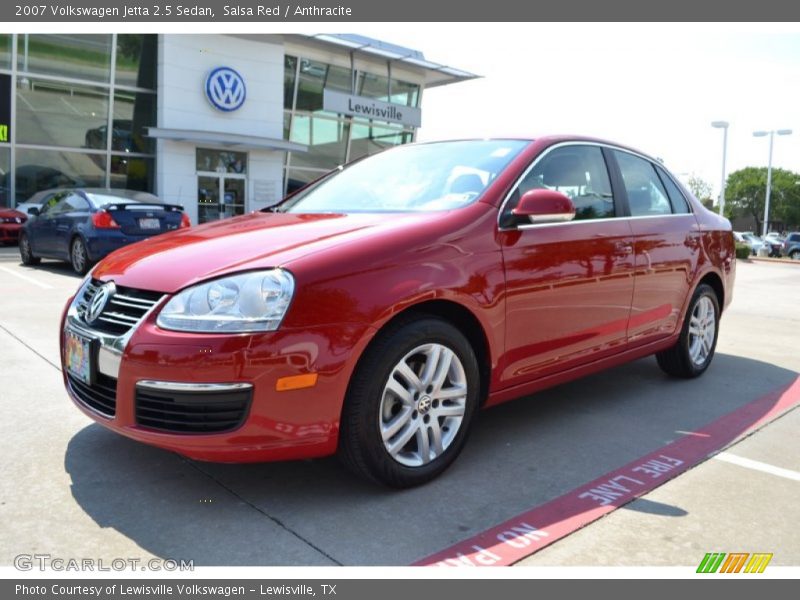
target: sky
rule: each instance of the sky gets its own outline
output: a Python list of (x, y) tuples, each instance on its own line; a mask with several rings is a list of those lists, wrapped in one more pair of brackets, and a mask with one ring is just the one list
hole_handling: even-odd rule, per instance
[(754, 130), (793, 129), (795, 134), (774, 138), (773, 166), (800, 172), (800, 25), (601, 24), (557, 24), (523, 23), (519, 24), (455, 24), (400, 27), (376, 26), (356, 32), (423, 51), (427, 59), (482, 75), (481, 79), (427, 90), (423, 95), (421, 141), (478, 135), (538, 135), (550, 133), (570, 133), (592, 135), (628, 145), (661, 159), (684, 182), (693, 173), (713, 185), (715, 198), (719, 191), (722, 172), (723, 130), (711, 128), (711, 121), (728, 120), (727, 173), (748, 166), (767, 166), (769, 138), (754, 138)]

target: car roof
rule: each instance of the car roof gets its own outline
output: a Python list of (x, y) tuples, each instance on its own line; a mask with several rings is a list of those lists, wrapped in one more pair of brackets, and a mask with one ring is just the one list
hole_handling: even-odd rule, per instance
[(69, 191), (85, 196), (92, 195), (112, 196), (136, 202), (163, 203), (158, 197), (148, 192), (133, 190), (114, 188), (90, 187), (70, 187), (68, 188), (52, 188), (34, 193), (27, 201), (34, 204), (41, 204), (47, 195)]
[(548, 134), (546, 135), (531, 136), (517, 135), (494, 135), (483, 137), (475, 137), (432, 140), (417, 142), (417, 144), (431, 144), (444, 142), (465, 141), (493, 140), (498, 141), (506, 140), (519, 141), (531, 143), (539, 143), (545, 146), (566, 142), (584, 142), (611, 146), (637, 154), (641, 155), (653, 161), (663, 165), (659, 159), (655, 158), (651, 155), (631, 146), (621, 143), (601, 138), (576, 134)]

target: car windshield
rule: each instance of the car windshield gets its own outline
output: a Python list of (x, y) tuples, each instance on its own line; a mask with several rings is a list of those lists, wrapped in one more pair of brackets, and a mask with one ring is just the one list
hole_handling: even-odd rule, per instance
[(516, 140), (474, 140), (402, 146), (359, 161), (333, 173), (298, 193), (273, 209), (280, 212), (303, 213), (402, 212), (417, 212), (447, 210), (462, 207), (475, 201), (498, 175), (529, 142)]

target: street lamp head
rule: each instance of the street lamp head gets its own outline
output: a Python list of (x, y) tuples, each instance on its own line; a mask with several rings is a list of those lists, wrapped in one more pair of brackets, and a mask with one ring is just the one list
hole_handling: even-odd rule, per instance
[(753, 132), (753, 134), (754, 137), (763, 137), (769, 135), (769, 132), (767, 131), (757, 131)]
[(779, 135), (790, 135), (792, 134), (792, 130), (790, 129), (782, 129), (775, 132)]
[(717, 128), (728, 128), (729, 124), (727, 121), (713, 121), (711, 124), (712, 127)]

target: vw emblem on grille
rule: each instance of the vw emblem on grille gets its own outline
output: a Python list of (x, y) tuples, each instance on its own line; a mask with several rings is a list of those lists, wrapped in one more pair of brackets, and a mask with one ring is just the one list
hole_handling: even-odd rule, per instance
[(86, 311), (85, 318), (86, 322), (91, 324), (98, 319), (109, 300), (113, 296), (116, 291), (115, 285), (112, 281), (101, 286), (92, 298)]
[(210, 103), (220, 111), (229, 112), (239, 109), (244, 103), (246, 96), (246, 89), (244, 80), (238, 72), (228, 67), (217, 67), (210, 72), (206, 79), (205, 86), (206, 95)]

